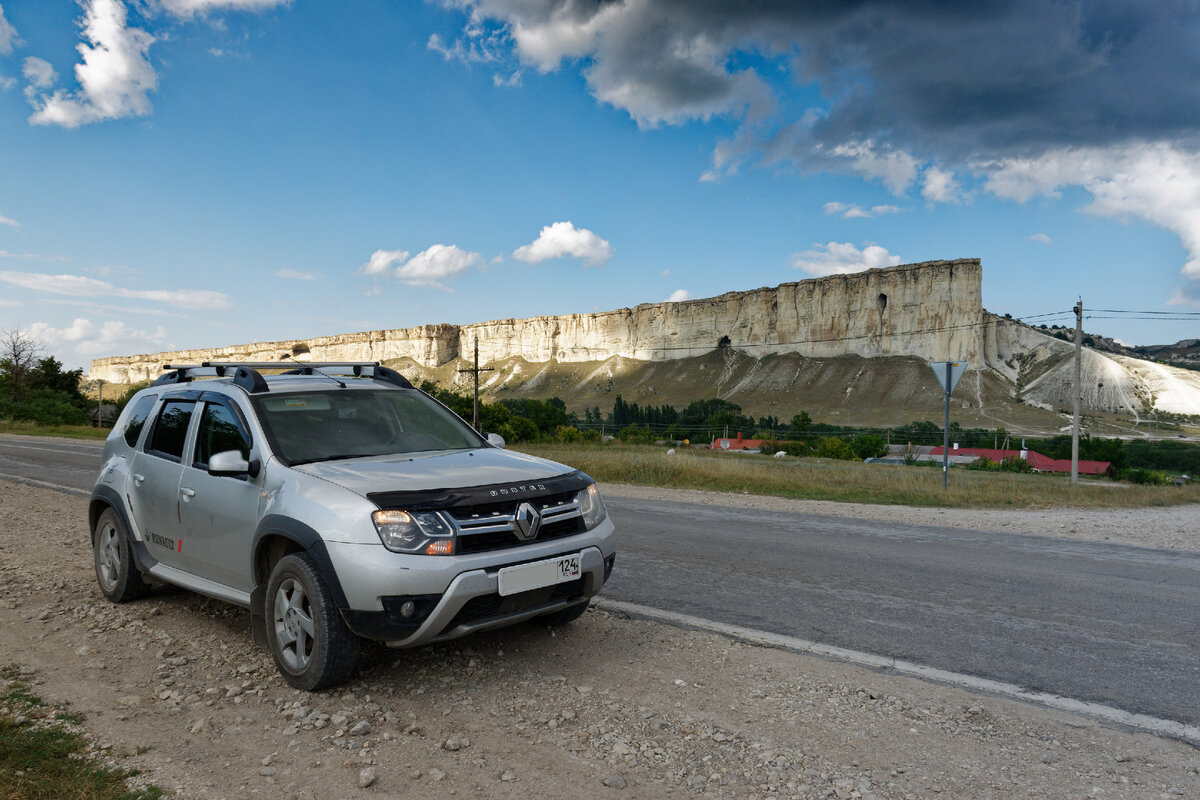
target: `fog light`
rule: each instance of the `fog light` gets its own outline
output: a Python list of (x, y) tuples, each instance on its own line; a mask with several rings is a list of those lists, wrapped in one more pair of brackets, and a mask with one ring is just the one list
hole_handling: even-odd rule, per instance
[(403, 602), (400, 608), (400, 615), (405, 618), (410, 618), (415, 614), (416, 606), (414, 602), (410, 600)]

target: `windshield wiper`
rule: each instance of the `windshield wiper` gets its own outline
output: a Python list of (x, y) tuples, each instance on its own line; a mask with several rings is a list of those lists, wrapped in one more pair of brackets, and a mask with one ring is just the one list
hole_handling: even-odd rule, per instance
[(372, 457), (377, 454), (363, 453), (358, 453), (354, 454), (341, 454), (291, 461), (289, 465), (294, 466), (320, 462), (344, 460)]

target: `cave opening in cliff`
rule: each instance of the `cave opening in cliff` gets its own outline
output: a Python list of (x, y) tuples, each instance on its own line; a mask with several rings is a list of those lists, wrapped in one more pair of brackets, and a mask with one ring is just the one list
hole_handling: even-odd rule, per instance
[(886, 309), (888, 300), (888, 296), (884, 293), (880, 293), (877, 299), (877, 303), (878, 309), (881, 315)]
[(729, 348), (731, 344), (731, 340), (729, 336), (725, 335), (720, 338), (717, 343), (717, 349)]

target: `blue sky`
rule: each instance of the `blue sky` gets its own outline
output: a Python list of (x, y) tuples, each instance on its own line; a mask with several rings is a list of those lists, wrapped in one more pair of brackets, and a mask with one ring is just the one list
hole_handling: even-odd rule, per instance
[(71, 368), (95, 357), (420, 325), (596, 311), (767, 286), (842, 271), (944, 258), (981, 257), (986, 308), (1018, 317), (1068, 311), (1079, 295), (1088, 309), (1167, 313), (1158, 319), (1096, 313), (1085, 328), (1139, 345), (1200, 337), (1200, 12), (1192, 2), (982, 2), (968, 6), (922, 2), (718, 2), (714, 0), (364, 0), (342, 5), (296, 0), (0, 0), (0, 330), (25, 329)]

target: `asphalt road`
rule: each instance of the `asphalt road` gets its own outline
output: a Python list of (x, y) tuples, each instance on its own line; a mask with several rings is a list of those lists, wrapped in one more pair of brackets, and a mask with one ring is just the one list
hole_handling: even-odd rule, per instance
[[(616, 572), (604, 592), (610, 598), (900, 659), (1192, 725), (1200, 725), (1200, 555), (1127, 546), (726, 507), (609, 497), (606, 502), (621, 534)], [(100, 459), (99, 444), (22, 439), (0, 436), (0, 475), (89, 490)]]

